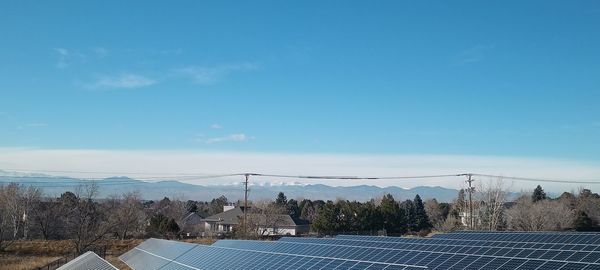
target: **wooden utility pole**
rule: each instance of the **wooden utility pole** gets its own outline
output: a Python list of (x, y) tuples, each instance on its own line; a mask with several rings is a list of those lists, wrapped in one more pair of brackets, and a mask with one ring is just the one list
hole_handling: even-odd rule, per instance
[(244, 187), (245, 185), (244, 192), (244, 208), (242, 209), (244, 216), (243, 224), (244, 228), (244, 232), (243, 235), (244, 239), (247, 239), (247, 217), (248, 197), (248, 190), (249, 174), (245, 174), (245, 178)]
[(472, 231), (474, 227), (473, 220), (473, 209), (472, 194), (474, 190), (474, 187), (472, 187), (472, 182), (474, 181), (472, 178), (472, 174), (467, 174), (467, 182), (469, 186), (468, 190), (469, 192), (469, 226)]

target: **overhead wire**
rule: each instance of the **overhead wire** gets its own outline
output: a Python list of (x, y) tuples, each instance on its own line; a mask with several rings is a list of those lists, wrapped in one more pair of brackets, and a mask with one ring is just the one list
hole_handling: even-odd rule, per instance
[(173, 173), (151, 172), (142, 172), (112, 171), (92, 171), (70, 170), (30, 170), (7, 168), (3, 168), (3, 170), (8, 171), (20, 172), (31, 173), (67, 173), (90, 174), (101, 174), (124, 175), (150, 175), (173, 176), (200, 176), (213, 175), (206, 173)]
[[(590, 184), (600, 184), (600, 181), (589, 181), (554, 179), (549, 179), (498, 175), (474, 173), (445, 174), (433, 175), (415, 175), (385, 176), (374, 177), (370, 176), (318, 175), (299, 175), (256, 173), (244, 173), (214, 174), (200, 173), (196, 174), (188, 173), (177, 174), (157, 173), (127, 172), (117, 172), (120, 174), (140, 174), (134, 180), (139, 182), (133, 182), (119, 179), (119, 177), (89, 177), (57, 176), (53, 175), (43, 176), (38, 175), (26, 176), (0, 176), (0, 183), (8, 183), (2, 179), (61, 179), (61, 181), (19, 181), (19, 183), (28, 184), (42, 184), (55, 185), (66, 184), (70, 186), (74, 183), (91, 180), (103, 185), (136, 184), (155, 183), (147, 180), (160, 180), (164, 181), (173, 180), (180, 180), (190, 182), (208, 179), (242, 176), (246, 175), (250, 176), (274, 178), (286, 178), (316, 180), (398, 180), (442, 178), (469, 176), (508, 179), (516, 181), (544, 182), (553, 183)], [(116, 174), (116, 172), (86, 171), (64, 170), (20, 170), (4, 169), (20, 172), (66, 173), (97, 174)], [(140, 176), (142, 175), (152, 175), (150, 176)]]
[(564, 183), (585, 184), (600, 184), (600, 181), (591, 181), (569, 180), (548, 179), (534, 178), (521, 177), (509, 176), (493, 175), (489, 174), (474, 174), (476, 173), (470, 175), (475, 176), (486, 177), (495, 178), (508, 179), (518, 181), (542, 182), (555, 183)]

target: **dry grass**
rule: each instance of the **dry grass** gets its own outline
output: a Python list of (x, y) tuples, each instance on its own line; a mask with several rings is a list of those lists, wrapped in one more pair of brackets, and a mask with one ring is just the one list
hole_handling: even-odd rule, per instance
[(6, 249), (5, 253), (15, 255), (62, 255), (72, 253), (73, 247), (70, 241), (66, 240), (28, 240), (26, 241), (16, 241), (10, 246)]
[(41, 267), (51, 262), (60, 258), (61, 257), (55, 256), (28, 256), (20, 255), (0, 254), (0, 269), (25, 270), (29, 270), (34, 269), (38, 267)]
[[(0, 269), (7, 269), (24, 270), (34, 269), (45, 265), (64, 256), (73, 254), (73, 247), (70, 241), (66, 240), (29, 240), (27, 241), (17, 241), (10, 246), (4, 253), (0, 253)], [(126, 265), (119, 260), (118, 256), (133, 248), (144, 240), (138, 239), (133, 239), (131, 240), (111, 240), (104, 243), (107, 247), (106, 259), (120, 269), (129, 269)]]
[(107, 255), (105, 259), (110, 263), (117, 268), (121, 270), (132, 270), (132, 269), (119, 259), (118, 256), (111, 255)]
[[(10, 246), (4, 253), (0, 253), (0, 269), (28, 270), (43, 266), (66, 255), (70, 255), (73, 251), (73, 247), (70, 241), (66, 240), (30, 240), (26, 241), (17, 241)], [(141, 243), (145, 239), (131, 239), (129, 240), (110, 240), (100, 244), (107, 246), (107, 253), (105, 259), (119, 269), (130, 270), (128, 266), (118, 259), (118, 257)], [(211, 239), (186, 239), (185, 242), (209, 245), (217, 240)]]
[(185, 239), (180, 241), (191, 243), (207, 245), (211, 245), (217, 241), (217, 239), (200, 238), (196, 239)]

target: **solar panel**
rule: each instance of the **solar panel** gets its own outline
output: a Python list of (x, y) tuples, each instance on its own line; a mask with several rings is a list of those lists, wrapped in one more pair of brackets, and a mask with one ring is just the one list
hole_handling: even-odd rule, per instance
[[(494, 247), (494, 243), (482, 241), (466, 241), (443, 239), (411, 238), (393, 237), (364, 236), (337, 236), (335, 240), (348, 240), (374, 242), (368, 245), (373, 246), (396, 248), (424, 250), (466, 254), (476, 254), (509, 257), (516, 257), (577, 262), (596, 263), (600, 263), (600, 250), (582, 250), (579, 248), (574, 249), (570, 247), (563, 250), (553, 250), (552, 247), (559, 248), (565, 245), (560, 245), (542, 246), (537, 248), (533, 247)], [(580, 245), (577, 247), (582, 247), (585, 245)]]
[(457, 238), (416, 238), (394, 237), (368, 236), (344, 235), (340, 235), (335, 238), (338, 239), (345, 239), (362, 240), (386, 242), (418, 243), (427, 243), (439, 245), (451, 244), (465, 246), (497, 247), (534, 249), (539, 250), (559, 250), (600, 251), (600, 245), (579, 243), (575, 244), (553, 243), (514, 242), (501, 241), (469, 239), (471, 240)]
[(424, 267), (390, 263), (381, 263), (365, 261), (354, 259), (342, 259), (327, 257), (320, 255), (305, 255), (257, 250), (247, 250), (236, 248), (190, 244), (173, 241), (154, 239), (149, 239), (120, 257), (127, 265), (134, 269), (159, 270), (157, 269), (172, 270), (200, 269), (204, 270), (219, 269), (338, 269), (408, 269), (412, 270), (425, 269)]
[(468, 232), (462, 231), (460, 232), (433, 235), (433, 238), (438, 239), (450, 239), (473, 240), (508, 242), (540, 243), (552, 243), (571, 244), (600, 245), (600, 233), (588, 232), (482, 232), (478, 231), (474, 232)]
[(79, 256), (60, 267), (56, 270), (84, 270), (88, 269), (99, 270), (118, 270), (118, 269), (99, 256), (93, 252), (89, 251)]
[[(505, 251), (511, 249), (497, 249), (492, 253), (486, 253), (490, 249), (485, 249), (474, 247), (466, 247), (462, 250), (448, 250), (442, 246), (438, 247), (432, 246), (425, 248), (421, 245), (398, 243), (374, 242), (355, 240), (312, 238), (300, 238), (284, 237), (277, 243), (288, 243), (321, 245), (321, 247), (317, 247), (302, 249), (297, 247), (293, 248), (286, 246), (280, 247), (290, 250), (305, 252), (328, 252), (334, 254), (330, 256), (340, 256), (340, 254), (351, 256), (356, 256), (356, 252), (352, 253), (346, 249), (360, 250), (365, 248), (371, 250), (387, 250), (386, 254), (402, 254), (402, 256), (394, 256), (392, 261), (396, 263), (423, 265), (433, 269), (462, 269), (464, 267), (477, 266), (490, 264), (489, 269), (503, 269), (503, 264), (516, 264), (516, 262), (541, 265), (550, 261), (561, 265), (565, 265), (569, 263), (574, 263), (582, 269), (586, 267), (593, 267), (591, 269), (600, 269), (600, 263), (583, 261), (579, 262), (572, 262), (565, 259), (544, 259), (527, 257), (535, 250), (525, 250), (530, 252), (526, 254), (521, 250), (516, 256), (509, 256), (499, 251)], [(447, 260), (456, 260), (455, 255), (459, 255), (463, 258), (452, 265), (447, 265)], [(441, 254), (451, 254), (450, 258)], [(438, 268), (438, 265), (445, 265), (441, 268)], [(519, 267), (514, 267), (514, 269), (522, 269)], [(380, 252), (377, 256), (383, 256)], [(500, 266), (496, 266), (501, 262), (503, 262)]]

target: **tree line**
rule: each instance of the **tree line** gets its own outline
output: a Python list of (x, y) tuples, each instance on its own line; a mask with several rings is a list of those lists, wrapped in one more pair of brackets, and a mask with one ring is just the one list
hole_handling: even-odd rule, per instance
[[(537, 186), (531, 193), (524, 193), (513, 201), (507, 201), (508, 193), (500, 180), (479, 185), (473, 194), (472, 204), (467, 197), (468, 190), (461, 189), (452, 203), (440, 203), (433, 199), (423, 201), (419, 195), (409, 200), (398, 200), (390, 194), (365, 202), (351, 201), (340, 199), (333, 201), (302, 199), (289, 199), (281, 192), (272, 200), (251, 201), (250, 215), (246, 237), (261, 238), (268, 234), (265, 227), (278, 227), (281, 215), (290, 215), (293, 219), (310, 224), (311, 234), (332, 235), (342, 233), (399, 235), (406, 234), (425, 234), (431, 231), (449, 231), (466, 229), (481, 230), (521, 230), (525, 231), (564, 230), (594, 231), (600, 229), (600, 196), (588, 189), (581, 189), (577, 192), (565, 192), (556, 198), (549, 198), (541, 186)], [(131, 192), (97, 199), (99, 186), (92, 182), (75, 188), (54, 198), (45, 196), (40, 188), (23, 186), (15, 183), (0, 185), (0, 252), (18, 239), (70, 239), (75, 252), (82, 252), (106, 239), (120, 239), (153, 237), (178, 238), (186, 227), (186, 217), (191, 213), (202, 213), (207, 216), (222, 212), (224, 206), (232, 204), (224, 195), (206, 202), (164, 197), (157, 201), (143, 201), (139, 193)], [(241, 237), (238, 228), (231, 237)]]
[(222, 211), (224, 205), (229, 204), (224, 195), (209, 202), (200, 202), (188, 200), (172, 200), (166, 197), (159, 201), (143, 201), (139, 192), (129, 192), (100, 199), (98, 197), (99, 186), (93, 182), (76, 187), (71, 191), (64, 192), (58, 198), (43, 196), (43, 189), (31, 186), (26, 186), (15, 183), (0, 185), (0, 251), (4, 250), (16, 240), (29, 239), (39, 239), (50, 240), (69, 239), (74, 251), (80, 253), (106, 239), (118, 239), (156, 237), (172, 238), (177, 236), (181, 231), (180, 225), (185, 224), (184, 219), (188, 214), (197, 211), (204, 211), (209, 214), (214, 214)]

